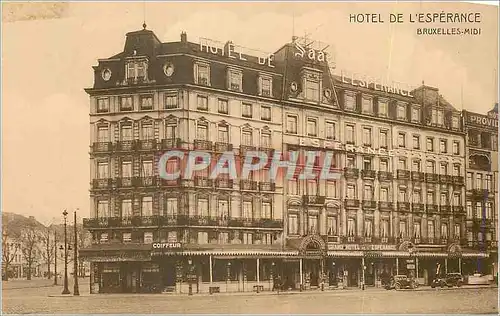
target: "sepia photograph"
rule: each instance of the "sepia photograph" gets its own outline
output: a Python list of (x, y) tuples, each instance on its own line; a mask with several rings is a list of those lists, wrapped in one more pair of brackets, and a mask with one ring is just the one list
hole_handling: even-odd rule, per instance
[(498, 314), (499, 168), (498, 152), (499, 44), (499, 7), (496, 1), (293, 2), (223, 1), (38, 2), (2, 1), (2, 208), (2, 314)]

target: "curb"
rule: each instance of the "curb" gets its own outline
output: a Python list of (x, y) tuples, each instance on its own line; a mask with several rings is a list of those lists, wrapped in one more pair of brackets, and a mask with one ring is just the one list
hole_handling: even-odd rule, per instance
[(22, 289), (41, 288), (45, 288), (57, 286), (59, 285), (43, 285), (41, 286), (31, 286), (19, 287), (15, 287), (9, 288), (11, 287), (6, 288), (2, 288), (3, 291), (8, 290)]

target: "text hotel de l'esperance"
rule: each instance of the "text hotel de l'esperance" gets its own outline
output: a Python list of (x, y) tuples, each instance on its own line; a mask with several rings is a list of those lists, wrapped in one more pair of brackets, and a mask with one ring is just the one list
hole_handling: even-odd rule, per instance
[[(385, 15), (377, 13), (353, 13), (349, 14), (349, 23), (368, 23), (372, 24), (385, 23), (403, 23), (422, 24), (423, 26), (416, 29), (417, 35), (481, 35), (481, 27), (474, 27), (481, 22), (481, 13), (477, 12), (472, 12), (462, 13), (441, 11), (441, 12), (401, 14), (399, 13), (392, 13)], [(453, 27), (443, 27), (443, 25), (453, 25)], [(436, 27), (436, 24), (441, 24), (441, 27)]]

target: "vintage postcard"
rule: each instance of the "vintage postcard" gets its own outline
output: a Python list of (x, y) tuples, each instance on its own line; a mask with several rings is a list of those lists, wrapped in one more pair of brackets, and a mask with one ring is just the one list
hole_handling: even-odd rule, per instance
[(2, 312), (11, 314), (498, 314), (498, 46), (498, 3), (440, 2), (6, 2), (2, 3)]

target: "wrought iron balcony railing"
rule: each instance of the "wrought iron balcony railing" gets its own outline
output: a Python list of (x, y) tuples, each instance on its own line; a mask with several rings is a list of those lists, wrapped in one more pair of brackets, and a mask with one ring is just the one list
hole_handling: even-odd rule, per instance
[(379, 181), (391, 181), (393, 178), (393, 174), (390, 172), (383, 171), (379, 171), (378, 173), (378, 177)]

